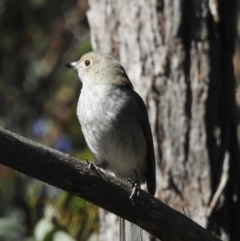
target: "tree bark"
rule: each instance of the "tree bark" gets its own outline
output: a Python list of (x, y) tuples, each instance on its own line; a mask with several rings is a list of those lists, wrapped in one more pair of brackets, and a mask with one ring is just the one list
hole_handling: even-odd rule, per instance
[[(157, 190), (156, 197), (177, 210), (184, 213), (202, 226), (210, 230), (224, 240), (240, 240), (240, 231), (239, 227), (240, 219), (240, 185), (239, 146), (236, 134), (236, 105), (234, 97), (234, 81), (232, 59), (234, 50), (236, 15), (236, 1), (230, 0), (215, 1), (211, 0), (190, 1), (186, 0), (136, 0), (129, 1), (101, 0), (89, 0), (90, 7), (88, 18), (90, 24), (92, 45), (94, 50), (111, 53), (120, 61), (125, 68), (136, 90), (144, 99), (149, 111), (149, 116), (153, 134), (157, 164)], [(106, 217), (99, 221), (104, 228), (101, 232), (101, 240), (106, 240), (104, 235), (112, 228), (105, 223)], [(118, 237), (112, 236), (111, 241)]]

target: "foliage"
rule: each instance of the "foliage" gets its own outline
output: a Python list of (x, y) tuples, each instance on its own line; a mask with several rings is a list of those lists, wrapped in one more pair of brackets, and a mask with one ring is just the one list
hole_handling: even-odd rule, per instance
[[(63, 67), (65, 63), (77, 60), (84, 53), (91, 50), (88, 24), (86, 18), (87, 0), (52, 1), (40, 0), (28, 0), (23, 2), (15, 0), (0, 1), (0, 60), (2, 68), (0, 68), (0, 126), (59, 150), (73, 155), (79, 158), (91, 158), (90, 154), (85, 145), (75, 113), (77, 101), (81, 86), (76, 73)], [(90, 237), (95, 240), (97, 227), (97, 208), (91, 204), (56, 188), (20, 174), (4, 166), (0, 166), (0, 240), (34, 240), (38, 241), (59, 240), (86, 240)]]

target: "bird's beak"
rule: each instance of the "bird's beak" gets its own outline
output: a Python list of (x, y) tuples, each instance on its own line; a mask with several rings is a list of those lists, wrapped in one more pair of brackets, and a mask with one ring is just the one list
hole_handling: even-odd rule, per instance
[(72, 69), (77, 70), (77, 66), (76, 68), (77, 62), (73, 62), (65, 64), (65, 66)]

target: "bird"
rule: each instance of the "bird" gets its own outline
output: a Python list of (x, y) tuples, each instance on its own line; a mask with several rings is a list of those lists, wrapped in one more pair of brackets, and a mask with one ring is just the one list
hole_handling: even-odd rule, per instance
[(152, 134), (148, 116), (147, 108), (139, 94), (135, 91), (131, 82), (125, 70), (118, 60), (114, 58), (109, 54), (92, 51), (83, 55), (79, 61), (69, 63), (64, 66), (76, 70), (82, 83), (82, 87), (77, 107), (77, 114), (85, 140), (94, 158), (94, 162), (97, 166), (119, 178), (129, 179), (134, 183), (146, 184), (149, 193), (154, 196), (156, 188), (156, 182), (155, 159)]

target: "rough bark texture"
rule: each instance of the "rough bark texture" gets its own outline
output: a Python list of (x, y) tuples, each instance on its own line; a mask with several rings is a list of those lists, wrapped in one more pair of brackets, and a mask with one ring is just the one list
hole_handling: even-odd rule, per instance
[[(148, 107), (151, 126), (154, 138), (155, 152), (157, 163), (157, 192), (156, 197), (177, 210), (183, 212), (202, 226), (207, 228), (225, 240), (240, 240), (240, 204), (239, 199), (240, 191), (239, 186), (240, 182), (239, 153), (236, 132), (233, 68), (232, 63), (235, 34), (235, 1), (224, 0), (220, 1), (208, 0), (191, 1), (187, 0), (136, 0), (129, 1), (101, 0), (89, 0), (90, 8), (88, 15), (91, 31), (92, 46), (94, 50), (111, 53), (118, 58), (126, 70), (136, 90), (143, 98)], [(106, 217), (99, 222), (105, 227), (101, 229), (101, 240), (106, 240)], [(111, 240), (118, 240), (113, 234)]]

